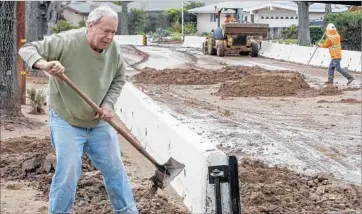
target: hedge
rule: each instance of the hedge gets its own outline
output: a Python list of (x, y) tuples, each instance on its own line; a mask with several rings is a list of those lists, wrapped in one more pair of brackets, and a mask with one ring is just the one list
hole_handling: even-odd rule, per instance
[(333, 23), (336, 27), (338, 32), (341, 36), (342, 40), (342, 49), (347, 50), (361, 51), (361, 18), (362, 20), (361, 10), (357, 11), (349, 12), (335, 13), (329, 14), (324, 18), (324, 22), (325, 26), (329, 23)]

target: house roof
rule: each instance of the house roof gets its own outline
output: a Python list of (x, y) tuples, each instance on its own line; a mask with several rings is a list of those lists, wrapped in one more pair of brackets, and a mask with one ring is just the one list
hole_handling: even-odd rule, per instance
[(112, 9), (117, 13), (122, 12), (122, 8), (119, 6), (111, 2), (107, 2), (85, 1), (73, 1), (66, 7), (69, 8), (83, 14), (89, 14), (92, 9), (92, 7), (96, 6), (105, 5), (109, 6)]
[[(293, 2), (283, 1), (231, 1), (227, 2), (224, 2), (216, 4), (213, 4), (207, 5), (203, 7), (195, 8), (188, 11), (191, 13), (215, 13), (215, 5), (218, 9), (223, 7), (228, 8), (243, 8), (243, 11), (249, 12), (250, 11), (260, 10), (260, 9), (273, 7), (275, 8), (279, 8), (296, 11), (297, 13), (298, 9), (297, 4)], [(309, 12), (313, 13), (314, 12), (324, 12), (325, 10), (325, 4), (321, 3), (315, 3), (309, 6)], [(348, 7), (344, 5), (332, 5), (332, 12), (340, 12), (347, 11)]]
[[(141, 9), (148, 12), (159, 12), (174, 8), (181, 8), (182, 6), (181, 0), (133, 0), (135, 1), (128, 4), (128, 8), (130, 9), (134, 8), (135, 9)], [(203, 2), (206, 4), (212, 4), (224, 1), (227, 1), (225, 0), (194, 0), (192, 1), (199, 2)], [(184, 0), (184, 4), (185, 4), (189, 1), (188, 0)]]

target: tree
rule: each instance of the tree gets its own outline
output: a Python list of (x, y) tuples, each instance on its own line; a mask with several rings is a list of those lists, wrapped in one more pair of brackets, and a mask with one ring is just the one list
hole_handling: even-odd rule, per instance
[(297, 44), (303, 46), (309, 46), (311, 43), (310, 38), (309, 19), (309, 7), (310, 3), (302, 1), (297, 1), (299, 2), (296, 2), (298, 6), (298, 31)]
[(123, 12), (119, 13), (119, 18), (118, 29), (120, 30), (120, 34), (123, 35), (129, 35), (128, 20), (128, 4), (134, 1), (113, 1), (113, 3), (118, 5), (122, 7), (122, 11)]
[(325, 15), (327, 15), (332, 12), (332, 9), (331, 4), (325, 4)]
[(16, 49), (16, 1), (0, 1), (0, 28), (2, 31), (0, 34), (0, 51), (0, 66), (1, 70), (0, 75), (0, 107), (5, 115), (14, 116), (21, 116), (21, 110), (20, 97), (17, 78), (16, 61), (17, 52)]

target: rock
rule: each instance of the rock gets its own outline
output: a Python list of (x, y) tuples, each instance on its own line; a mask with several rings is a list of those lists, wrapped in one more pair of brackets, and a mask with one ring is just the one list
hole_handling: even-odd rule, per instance
[(324, 186), (321, 186), (317, 187), (316, 193), (320, 195), (323, 195), (325, 192), (325, 187)]
[(327, 185), (328, 184), (328, 180), (324, 180), (321, 182), (323, 185)]
[(329, 173), (322, 173), (318, 175), (318, 182), (322, 182), (322, 181), (331, 179), (332, 175)]
[(310, 199), (313, 201), (319, 201), (320, 199), (320, 198), (316, 193), (312, 193), (310, 196)]
[(309, 180), (307, 183), (309, 187), (315, 187), (316, 185), (313, 180)]
[(43, 163), (43, 167), (44, 171), (48, 173), (49, 172), (53, 169), (51, 168), (55, 169), (56, 163), (56, 156), (53, 154), (48, 154), (45, 159)]
[(34, 170), (36, 167), (35, 165), (36, 159), (35, 157), (24, 161), (24, 163), (22, 165), (22, 170), (23, 174), (25, 174), (30, 171)]

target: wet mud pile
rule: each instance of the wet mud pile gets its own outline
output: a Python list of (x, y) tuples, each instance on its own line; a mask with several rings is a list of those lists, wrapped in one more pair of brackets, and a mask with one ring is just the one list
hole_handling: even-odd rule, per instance
[(239, 166), (239, 178), (241, 193), (241, 200), (243, 213), (248, 214), (271, 213), (279, 214), (290, 213), (300, 213), (304, 214), (325, 213), (353, 213), (360, 212), (362, 196), (361, 186), (349, 184), (338, 183), (331, 174), (324, 173), (313, 176), (308, 176), (296, 173), (285, 168), (277, 167), (268, 167), (261, 162), (249, 160), (242, 160)]
[(220, 83), (231, 80), (238, 80), (242, 78), (247, 75), (250, 75), (254, 73), (261, 73), (258, 69), (253, 67), (233, 66), (229, 66), (217, 70), (197, 69), (193, 69), (187, 68), (183, 69), (179, 68), (173, 69), (167, 69), (159, 70), (151, 68), (147, 68), (143, 69), (140, 73), (134, 76), (134, 83), (159, 84), (165, 84), (188, 85), (204, 85)]
[(245, 76), (238, 81), (234, 82), (227, 82), (222, 84), (219, 89), (215, 95), (227, 97), (249, 97), (262, 96), (266, 97), (287, 96), (293, 96), (297, 95), (299, 91), (304, 90), (310, 89), (310, 86), (307, 84), (299, 73), (291, 72), (265, 72), (260, 74), (254, 74)]
[[(9, 139), (5, 141), (0, 141), (1, 151), (0, 172), (0, 176), (3, 181), (10, 180), (23, 180), (30, 181), (31, 185), (42, 192), (39, 196), (40, 199), (47, 200), (50, 186), (56, 164), (55, 155), (50, 144), (49, 138), (42, 139), (33, 137), (22, 137)], [(73, 212), (79, 214), (86, 214), (113, 213), (107, 195), (101, 174), (92, 164), (85, 155), (82, 158), (82, 174), (78, 184), (77, 191), (76, 200), (73, 208)], [(141, 214), (162, 214), (167, 213), (184, 214), (189, 213), (184, 208), (180, 208), (159, 191), (154, 196), (150, 197), (148, 193), (152, 184), (146, 179), (144, 180), (137, 180), (132, 183), (138, 208)]]
[(213, 95), (224, 97), (282, 97), (291, 96), (304, 97), (327, 96), (342, 94), (344, 91), (334, 87), (327, 87), (320, 89), (311, 88), (300, 73), (289, 71), (270, 71), (257, 66), (252, 67), (244, 66), (227, 66), (217, 70), (199, 69), (183, 69), (179, 68), (158, 70), (150, 68), (146, 68), (132, 78), (133, 83), (149, 84), (170, 85), (205, 85), (220, 84), (219, 88)]

